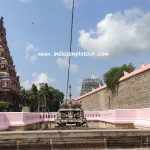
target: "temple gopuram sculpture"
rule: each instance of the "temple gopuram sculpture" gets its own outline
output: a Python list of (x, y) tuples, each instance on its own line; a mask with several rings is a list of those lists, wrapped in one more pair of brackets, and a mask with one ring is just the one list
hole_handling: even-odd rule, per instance
[[(65, 100), (61, 105), (60, 103), (60, 109), (58, 111), (57, 115), (57, 119), (55, 121), (58, 125), (60, 127), (70, 126), (83, 127), (83, 126), (87, 127), (87, 122), (85, 116), (84, 118), (84, 113), (82, 108), (80, 107), (82, 106), (81, 103), (77, 102), (73, 99), (71, 97), (71, 92), (70, 94), (70, 99)], [(70, 88), (71, 90), (71, 85)]]
[(1, 17), (0, 20), (0, 101), (6, 101), (10, 103), (12, 111), (18, 111), (19, 92), (20, 87), (19, 76), (16, 75), (15, 65), (13, 64), (13, 60), (10, 54), (9, 48), (8, 48), (7, 44), (6, 35), (6, 31), (3, 24), (3, 17)]

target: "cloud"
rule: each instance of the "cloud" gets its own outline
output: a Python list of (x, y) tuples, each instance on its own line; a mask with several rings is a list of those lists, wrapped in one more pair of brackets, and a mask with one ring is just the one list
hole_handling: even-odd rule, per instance
[(38, 58), (37, 55), (33, 54), (34, 53), (38, 51), (38, 47), (37, 49), (33, 44), (29, 43), (28, 43), (26, 47), (26, 52), (25, 59), (30, 60), (31, 63), (35, 62), (37, 59)]
[(39, 73), (34, 72), (32, 73), (33, 81), (25, 80), (27, 81), (22, 82), (22, 86), (27, 90), (29, 90), (31, 88), (32, 84), (38, 85), (37, 86), (39, 90), (40, 84), (40, 83), (44, 83), (51, 84), (57, 81), (55, 79), (50, 77), (45, 73), (42, 73), (44, 72), (37, 74)]
[(99, 77), (96, 75), (91, 75), (92, 80), (93, 79), (97, 79)]
[(81, 30), (80, 32), (79, 43), (82, 48), (88, 51), (107, 51), (110, 55), (114, 56), (127, 53), (128, 54), (135, 54), (146, 50), (150, 50), (150, 30), (149, 26), (150, 22), (150, 12), (144, 12), (138, 8), (134, 8), (129, 10), (124, 10), (124, 12), (119, 11), (114, 13), (106, 14), (105, 18), (99, 22), (98, 22), (96, 30), (89, 31)]
[(22, 85), (24, 89), (29, 90), (30, 89), (32, 84), (31, 83), (29, 80), (27, 80), (23, 82)]
[[(63, 0), (63, 1), (68, 8), (72, 8), (73, 3), (73, 0)], [(77, 0), (76, 0), (74, 1), (76, 4)]]
[(38, 51), (38, 50), (33, 44), (29, 43), (28, 42), (26, 49), (26, 51)]
[(32, 55), (31, 57), (30, 55), (30, 60), (32, 63), (36, 61), (37, 59), (37, 55)]
[(77, 82), (76, 92), (76, 96), (79, 96), (81, 94), (81, 90), (82, 86), (83, 78), (81, 75), (80, 78), (77, 79), (76, 84)]
[(17, 0), (23, 3), (29, 3), (33, 2), (33, 0)]
[(35, 78), (33, 82), (35, 85), (39, 85), (41, 83), (46, 83), (50, 84), (55, 82), (55, 79), (50, 77), (45, 73), (42, 73), (38, 74), (34, 72), (34, 73), (31, 75)]
[(80, 95), (81, 91), (81, 85), (77, 86), (77, 95)]
[[(57, 64), (60, 68), (64, 69), (68, 69), (68, 61), (67, 57), (63, 57), (65, 58), (58, 58), (57, 60)], [(70, 71), (73, 73), (77, 73), (78, 72), (78, 68), (77, 64), (71, 64), (70, 67)]]
[(19, 71), (17, 71), (17, 76), (21, 76), (21, 72)]

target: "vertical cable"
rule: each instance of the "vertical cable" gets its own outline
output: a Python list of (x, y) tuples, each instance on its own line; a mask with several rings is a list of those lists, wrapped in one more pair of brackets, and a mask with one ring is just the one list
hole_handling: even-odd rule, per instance
[[(71, 53), (72, 49), (72, 44), (73, 34), (73, 30), (74, 16), (74, 0), (73, 0), (72, 11), (71, 24), (71, 31), (70, 42), (70, 46), (69, 50)], [(66, 95), (66, 101), (67, 103), (68, 93), (69, 86), (70, 74), (70, 68), (71, 64), (70, 66), (71, 60), (71, 56), (69, 56), (68, 65), (67, 78), (67, 82)]]

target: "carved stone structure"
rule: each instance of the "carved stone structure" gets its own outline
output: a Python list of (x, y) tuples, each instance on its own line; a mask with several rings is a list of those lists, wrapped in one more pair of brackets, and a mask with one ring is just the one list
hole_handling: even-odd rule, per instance
[(84, 117), (84, 113), (82, 108), (81, 107), (81, 103), (77, 102), (76, 101), (72, 99), (69, 99), (65, 101), (60, 105), (60, 109), (58, 111), (57, 115), (57, 119), (54, 121), (60, 126), (77, 126), (75, 127), (87, 126), (87, 123), (85, 118)]
[(12, 111), (17, 111), (18, 109), (19, 92), (20, 86), (19, 78), (16, 74), (15, 65), (13, 64), (13, 60), (11, 56), (10, 57), (10, 52), (8, 47), (7, 44), (6, 35), (6, 31), (3, 25), (3, 17), (1, 17), (0, 20), (0, 100), (6, 101), (10, 102), (10, 103), (12, 107)]

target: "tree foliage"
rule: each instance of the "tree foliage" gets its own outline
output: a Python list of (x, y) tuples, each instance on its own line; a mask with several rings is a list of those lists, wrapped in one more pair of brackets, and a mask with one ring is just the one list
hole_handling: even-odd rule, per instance
[(115, 92), (116, 87), (119, 83), (119, 79), (124, 75), (124, 71), (129, 73), (135, 70), (135, 68), (131, 63), (127, 65), (125, 64), (121, 65), (123, 66), (117, 67), (112, 67), (109, 71), (105, 73), (103, 78), (105, 83), (106, 83), (107, 87), (113, 92)]
[(5, 112), (9, 111), (9, 103), (4, 101), (0, 101), (0, 112)]
[(38, 112), (36, 111), (45, 112), (54, 112), (58, 110), (60, 102), (62, 102), (64, 98), (64, 94), (57, 89), (52, 88), (54, 87), (49, 87), (47, 83), (42, 83), (41, 82), (39, 90), (35, 84), (33, 84), (30, 90), (26, 90), (22, 87), (20, 90), (20, 97), (21, 101), (20, 101), (22, 106), (27, 106), (29, 107), (31, 112)]

